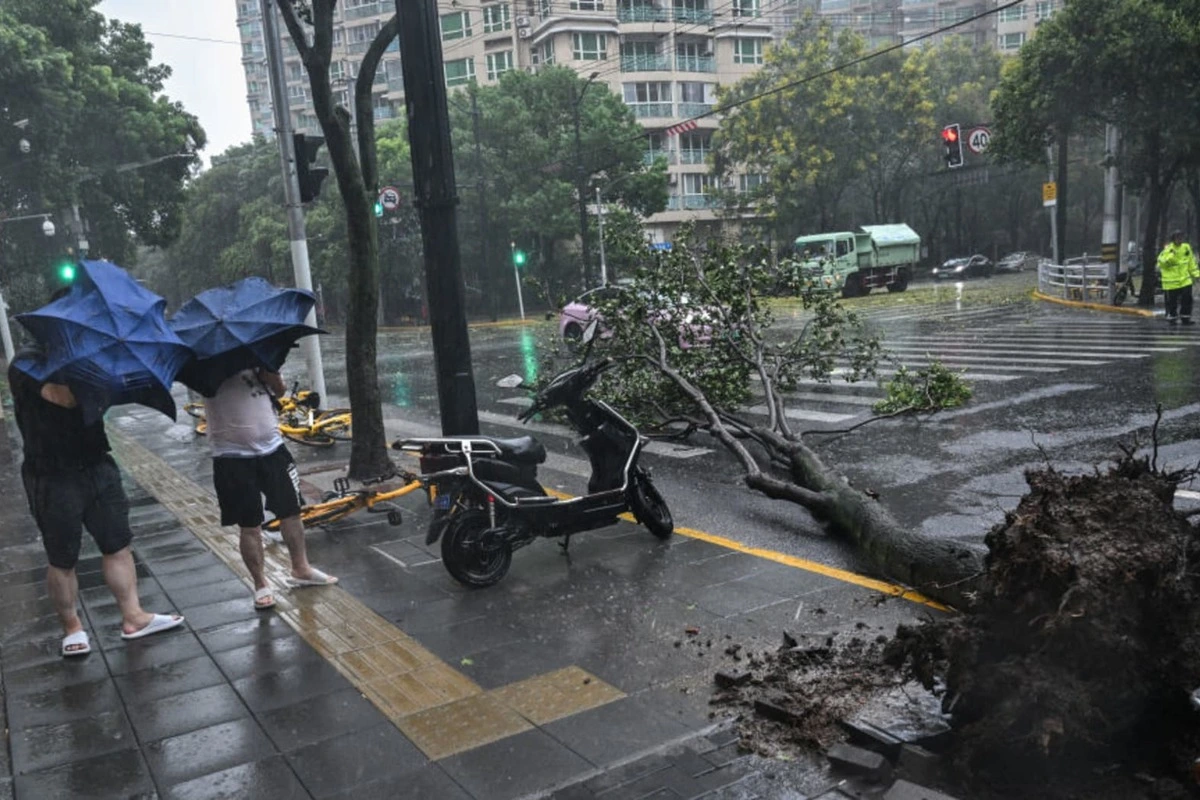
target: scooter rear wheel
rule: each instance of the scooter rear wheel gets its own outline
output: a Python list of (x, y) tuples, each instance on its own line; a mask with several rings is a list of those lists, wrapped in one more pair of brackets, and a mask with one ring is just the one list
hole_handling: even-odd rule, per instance
[(497, 547), (484, 549), (482, 542), (483, 534), (489, 527), (488, 515), (484, 511), (470, 510), (455, 515), (448, 524), (442, 538), (442, 556), (445, 567), (454, 579), (467, 586), (478, 588), (494, 585), (506, 575), (511, 565), (512, 551), (507, 542), (501, 542)]
[(636, 519), (658, 538), (668, 539), (673, 533), (673, 518), (665, 501), (648, 476), (639, 471), (634, 474), (627, 494), (628, 503)]

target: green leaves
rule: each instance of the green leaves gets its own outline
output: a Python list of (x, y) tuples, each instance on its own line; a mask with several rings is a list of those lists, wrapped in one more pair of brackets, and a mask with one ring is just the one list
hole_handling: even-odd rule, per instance
[(962, 377), (962, 371), (952, 371), (936, 360), (926, 366), (914, 371), (901, 364), (891, 380), (885, 383), (886, 397), (872, 407), (877, 414), (933, 412), (963, 405), (972, 397), (972, 388)]

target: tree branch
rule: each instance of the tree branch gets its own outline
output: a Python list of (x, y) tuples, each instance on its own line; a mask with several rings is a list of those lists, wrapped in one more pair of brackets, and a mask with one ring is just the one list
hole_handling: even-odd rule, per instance
[(397, 14), (393, 14), (376, 35), (369, 46), (362, 59), (355, 85), (355, 106), (360, 167), (362, 171), (364, 184), (369, 196), (378, 192), (378, 166), (375, 147), (375, 126), (372, 91), (379, 64), (388, 45), (397, 37), (399, 30), (399, 19)]
[[(276, 0), (276, 4), (291, 39), (300, 56), (303, 63), (308, 64), (310, 56), (311, 49), (307, 42), (302, 23), (297, 15), (291, 0)], [(280, 102), (286, 103), (287, 99), (281, 97)]]

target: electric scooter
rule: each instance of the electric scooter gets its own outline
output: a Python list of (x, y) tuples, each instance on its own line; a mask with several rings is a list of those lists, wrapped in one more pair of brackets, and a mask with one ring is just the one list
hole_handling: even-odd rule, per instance
[[(548, 494), (537, 478), (537, 466), (546, 460), (546, 448), (531, 436), (508, 439), (480, 436), (403, 439), (392, 443), (393, 449), (418, 453), (422, 480), (434, 500), (434, 516), (425, 541), (432, 546), (440, 537), (443, 562), (450, 575), (466, 586), (485, 587), (500, 582), (511, 566), (512, 552), (540, 538), (561, 537), (564, 552), (573, 534), (610, 526), (627, 510), (659, 540), (672, 536), (672, 514), (639, 459), (646, 440), (630, 422), (605, 402), (586, 396), (599, 377), (615, 363), (610, 357), (587, 364), (596, 327), (594, 320), (581, 338), (587, 347), (583, 364), (560, 373), (535, 395), (531, 405), (517, 416), (523, 422), (548, 409), (563, 407), (570, 426), (581, 435), (580, 444), (590, 457), (591, 469), (587, 495), (564, 500)], [(512, 376), (499, 382), (506, 387), (520, 386), (520, 377)]]

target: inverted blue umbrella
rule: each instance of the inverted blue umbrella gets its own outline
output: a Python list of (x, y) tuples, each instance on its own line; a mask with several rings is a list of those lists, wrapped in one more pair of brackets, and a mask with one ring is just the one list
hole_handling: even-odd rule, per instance
[(176, 405), (169, 391), (176, 374), (192, 353), (167, 324), (164, 316), (165, 300), (139, 284), (121, 268), (107, 261), (83, 261), (68, 293), (43, 307), (16, 317), (41, 345), (43, 358), (23, 357), (15, 360), (13, 365), (40, 381), (65, 382), (76, 396), (89, 423), (99, 419), (108, 407), (135, 402), (158, 410), (175, 419)]
[(256, 368), (278, 371), (297, 340), (305, 336), (325, 332), (304, 322), (316, 302), (313, 293), (300, 289), (275, 287), (260, 277), (249, 277), (229, 285), (204, 291), (187, 301), (169, 321), (170, 326), (195, 354), (178, 373), (176, 379), (207, 397), (213, 397), (224, 380), (245, 369)]

